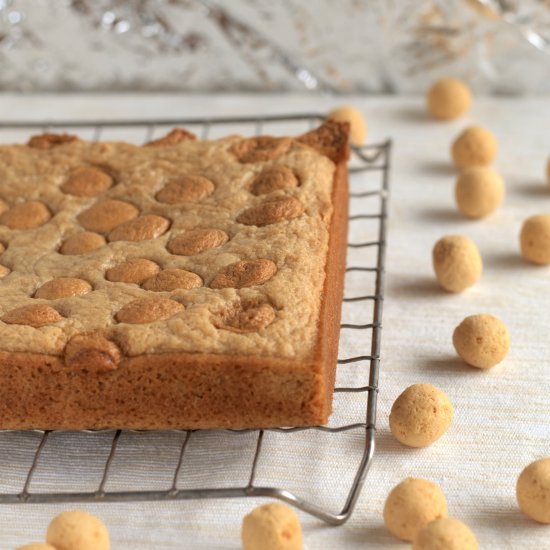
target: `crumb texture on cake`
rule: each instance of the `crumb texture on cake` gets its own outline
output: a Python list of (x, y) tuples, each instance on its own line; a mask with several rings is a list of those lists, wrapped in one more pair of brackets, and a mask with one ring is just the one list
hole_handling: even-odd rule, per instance
[[(66, 137), (51, 141), (37, 138), (28, 145), (0, 146), (0, 243), (6, 248), (0, 255), (0, 265), (11, 271), (0, 280), (0, 330), (2, 351), (61, 355), (72, 336), (97, 332), (115, 343), (126, 357), (167, 352), (252, 355), (300, 360), (311, 356), (317, 340), (333, 207), (331, 201), (339, 144), (326, 151), (316, 149), (316, 136), (307, 134), (304, 139), (230, 137), (214, 141), (173, 138), (147, 147), (115, 142), (92, 143)], [(165, 305), (160, 315), (153, 305), (154, 300)], [(337, 134), (334, 128), (324, 130), (325, 134)]]

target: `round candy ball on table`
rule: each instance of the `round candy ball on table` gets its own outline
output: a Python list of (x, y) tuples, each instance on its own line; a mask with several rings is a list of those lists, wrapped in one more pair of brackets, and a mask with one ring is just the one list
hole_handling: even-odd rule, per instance
[(454, 163), (457, 168), (461, 169), (476, 166), (487, 166), (492, 163), (496, 155), (498, 147), (496, 139), (492, 133), (485, 128), (478, 126), (473, 126), (464, 130), (456, 139), (452, 145), (451, 152)]
[(442, 120), (451, 120), (457, 118), (466, 112), (470, 108), (471, 102), (471, 94), (470, 90), (466, 84), (457, 78), (443, 78), (434, 83), (430, 88), (427, 94), (427, 108), (430, 114), (436, 118)]
[(82, 511), (73, 510), (64, 512), (55, 517), (50, 523), (47, 530), (46, 541), (58, 550), (110, 550), (110, 544), (108, 531), (106, 527), (100, 519), (92, 515)]
[(510, 336), (506, 325), (498, 318), (488, 314), (476, 314), (465, 318), (454, 330), (452, 339), (454, 347), (458, 354), (468, 365), (482, 369), (487, 369), (495, 366), (505, 358), (509, 350), (510, 344)]
[(454, 409), (447, 395), (440, 389), (430, 384), (414, 384), (401, 393), (393, 404), (389, 418), (390, 431), (402, 444), (412, 447), (426, 447), (438, 440), (448, 429), (453, 419)]
[(468, 526), (456, 519), (452, 518), (444, 518), (433, 521), (420, 530), (413, 543), (412, 550), (478, 550), (479, 547), (475, 536)]
[(520, 245), (521, 253), (526, 260), (539, 265), (550, 265), (550, 214), (542, 214), (530, 217), (524, 221), (520, 234)]
[(543, 458), (530, 464), (523, 470), (518, 479), (516, 486), (516, 495), (519, 506), (526, 515), (538, 522), (546, 524), (550, 524), (550, 458)]
[(432, 255), (433, 266), (437, 280), (441, 287), (448, 292), (456, 293), (461, 292), (472, 285), (480, 278), (482, 271), (482, 260), (477, 246), (469, 239), (462, 235), (449, 235), (443, 237), (437, 241), (433, 248)]
[(413, 478), (407, 478), (392, 489), (386, 500), (383, 513), (385, 525), (392, 534), (405, 541), (412, 541), (420, 529), (433, 520), (447, 516), (447, 504), (444, 494), (436, 484), (428, 480)]
[(242, 546), (243, 550), (302, 550), (303, 544), (302, 531), (298, 516), (293, 509), (281, 503), (268, 503), (254, 509), (243, 519), (241, 533)]
[(458, 177), (455, 186), (455, 200), (459, 211), (465, 216), (472, 219), (476, 219), (483, 218), (497, 209), (501, 204), (503, 200), (505, 192), (504, 182), (500, 175), (492, 169), (484, 167), (471, 167), (462, 171)]

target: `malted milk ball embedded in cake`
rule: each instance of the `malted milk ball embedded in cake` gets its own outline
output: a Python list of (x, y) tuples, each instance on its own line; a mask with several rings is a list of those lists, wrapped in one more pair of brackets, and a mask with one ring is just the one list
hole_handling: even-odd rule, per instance
[(353, 145), (362, 145), (365, 143), (367, 135), (367, 124), (362, 112), (352, 106), (343, 106), (333, 110), (328, 114), (327, 119), (339, 122), (348, 122), (350, 125), (350, 139)]
[(427, 107), (429, 112), (436, 118), (443, 120), (449, 120), (454, 119), (465, 113), (470, 108), (471, 102), (471, 93), (467, 85), (459, 79), (453, 78), (443, 78), (434, 83), (427, 93)]
[(270, 503), (258, 507), (253, 510), (243, 519), (241, 534), (243, 550), (303, 550), (302, 530), (297, 514), (289, 507), (280, 503)]
[(441, 490), (435, 483), (423, 479), (407, 478), (392, 489), (386, 500), (383, 513), (385, 525), (392, 534), (403, 540), (412, 541), (420, 529), (432, 521), (447, 516), (447, 505), (445, 497)]
[(478, 550), (479, 547), (475, 536), (468, 526), (456, 519), (452, 518), (444, 518), (433, 521), (420, 530), (413, 543), (412, 550)]
[(516, 489), (517, 501), (522, 511), (531, 518), (541, 523), (550, 524), (550, 458), (545, 458), (536, 461), (527, 466), (520, 475), (517, 482)]
[(63, 512), (54, 518), (49, 525), (47, 530), (46, 541), (58, 550), (109, 550), (110, 546), (108, 530), (100, 519), (85, 512), (75, 510)]
[(442, 288), (449, 292), (458, 293), (473, 285), (480, 278), (482, 271), (482, 260), (477, 247), (471, 240), (464, 236), (460, 235), (448, 235), (437, 241), (433, 249), (432, 254), (433, 265), (437, 280)]
[(510, 337), (507, 327), (500, 319), (488, 314), (477, 314), (465, 318), (454, 330), (452, 339), (455, 349), (460, 357), (471, 366), (483, 369), (491, 368), (501, 362), (507, 355), (510, 345)]
[(402, 444), (412, 447), (424, 447), (430, 445), (442, 436), (448, 429), (452, 421), (454, 412), (453, 407), (447, 395), (440, 389), (430, 384), (414, 384), (401, 393), (393, 404), (389, 419), (390, 428), (392, 433)]
[(502, 177), (492, 169), (484, 167), (471, 167), (462, 171), (458, 177), (455, 186), (455, 198), (458, 209), (463, 215), (469, 218), (476, 219), (486, 216), (495, 210), (501, 205), (505, 191), (505, 187)]
[(546, 265), (550, 264), (550, 214), (542, 214), (533, 216), (524, 221), (520, 235), (520, 246), (523, 257), (533, 263), (541, 265)]
[(495, 158), (498, 146), (494, 135), (488, 130), (479, 126), (472, 126), (463, 131), (456, 139), (453, 144), (451, 149), (453, 161), (458, 168), (465, 168), (473, 166), (487, 166), (491, 164)]

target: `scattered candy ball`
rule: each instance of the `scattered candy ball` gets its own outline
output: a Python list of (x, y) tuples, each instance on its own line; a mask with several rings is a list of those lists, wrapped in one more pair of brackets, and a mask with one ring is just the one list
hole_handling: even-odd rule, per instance
[(473, 285), (480, 278), (482, 271), (482, 260), (479, 252), (476, 246), (471, 240), (464, 236), (460, 235), (449, 235), (438, 240), (433, 249), (432, 254), (433, 266), (437, 280), (442, 288), (449, 292), (458, 293)]
[(486, 166), (492, 163), (496, 155), (498, 146), (494, 135), (488, 130), (482, 127), (476, 126), (472, 126), (463, 131), (456, 139), (453, 144), (451, 150), (453, 161), (458, 168), (465, 168), (475, 166)]
[(383, 513), (385, 525), (391, 533), (402, 540), (413, 541), (419, 530), (433, 520), (447, 516), (447, 505), (445, 497), (441, 489), (434, 483), (423, 479), (407, 478), (392, 489), (386, 500)]
[(412, 447), (425, 447), (439, 439), (448, 429), (452, 421), (454, 412), (453, 407), (447, 395), (440, 389), (430, 384), (414, 384), (401, 393), (393, 404), (389, 419), (390, 428), (392, 433), (402, 444)]
[(550, 458), (545, 458), (536, 461), (527, 466), (519, 476), (516, 487), (516, 495), (519, 506), (524, 513), (531, 518), (541, 523), (550, 524)]
[(471, 102), (471, 94), (470, 90), (466, 84), (460, 80), (455, 78), (443, 78), (434, 83), (427, 93), (427, 107), (430, 114), (436, 118), (443, 120), (452, 120), (462, 115), (470, 108)]
[(53, 546), (57, 550), (109, 550), (110, 546), (108, 530), (101, 520), (85, 512), (75, 510), (63, 512), (54, 518), (50, 523), (47, 530), (46, 541)]
[(292, 508), (280, 503), (270, 503), (258, 507), (253, 510), (243, 519), (241, 535), (243, 550), (299, 550), (303, 549), (302, 531), (298, 517)]
[(367, 123), (362, 113), (356, 108), (349, 106), (343, 106), (333, 110), (328, 114), (327, 119), (339, 122), (348, 122), (350, 125), (350, 140), (352, 144), (361, 146), (365, 143), (367, 135)]
[(507, 355), (510, 345), (510, 337), (507, 327), (500, 319), (488, 314), (477, 314), (465, 318), (454, 330), (452, 339), (455, 349), (460, 357), (471, 366), (483, 369), (491, 368), (501, 362)]
[(533, 263), (541, 265), (546, 265), (550, 264), (550, 215), (546, 214), (532, 216), (524, 221), (520, 235), (520, 246), (523, 257)]
[(444, 518), (433, 521), (420, 530), (413, 543), (412, 550), (478, 550), (478, 544), (475, 536), (471, 530), (463, 523), (456, 519), (450, 518)]
[(504, 182), (500, 175), (492, 169), (484, 167), (470, 167), (461, 172), (457, 179), (455, 187), (455, 198), (458, 209), (463, 215), (469, 218), (476, 219), (484, 217), (496, 210), (501, 205), (505, 191)]

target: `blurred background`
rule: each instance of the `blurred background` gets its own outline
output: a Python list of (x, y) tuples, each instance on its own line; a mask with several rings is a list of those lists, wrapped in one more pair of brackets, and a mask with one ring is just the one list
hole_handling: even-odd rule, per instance
[(304, 91), (338, 93), (407, 93), (424, 91), (437, 77), (450, 75), (464, 78), (478, 94), (534, 94), (550, 92), (550, 0), (278, 0), (0, 0), (0, 91), (44, 92), (83, 91), (168, 91), (203, 92), (232, 91)]

